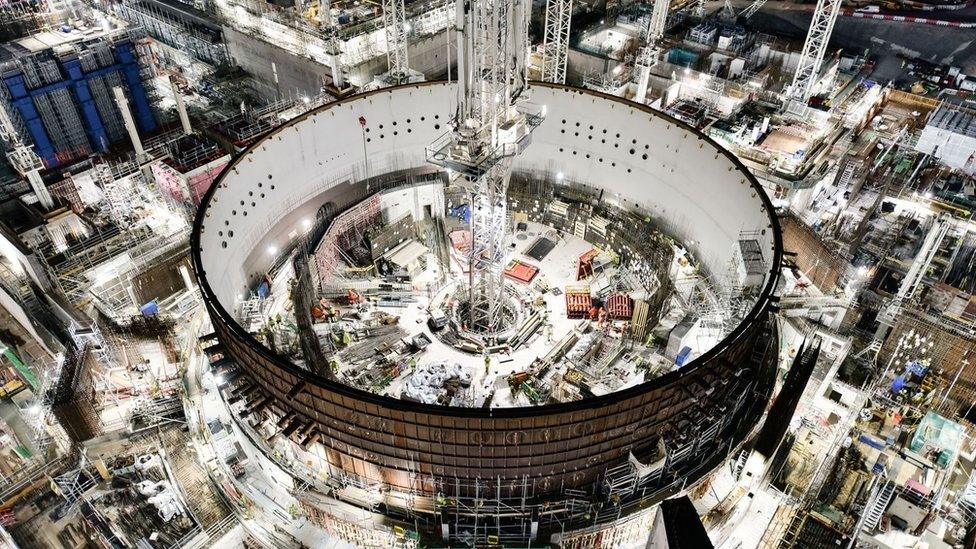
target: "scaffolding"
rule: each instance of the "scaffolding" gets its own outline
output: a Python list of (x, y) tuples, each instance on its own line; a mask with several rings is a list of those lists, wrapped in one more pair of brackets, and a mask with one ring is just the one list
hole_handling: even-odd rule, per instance
[(361, 242), (366, 229), (377, 223), (380, 218), (380, 194), (373, 194), (372, 196), (335, 217), (330, 224), (323, 237), (315, 247), (312, 254), (314, 261), (314, 282), (320, 293), (331, 295), (340, 294), (346, 292), (335, 278), (341, 274), (338, 269), (341, 256), (347, 250)]
[(125, 0), (113, 6), (121, 18), (145, 29), (146, 33), (156, 40), (178, 51), (188, 53), (195, 59), (213, 66), (218, 66), (228, 62), (228, 54), (224, 45), (219, 27), (209, 20), (209, 16), (184, 3), (165, 3), (154, 0)]
[[(140, 31), (125, 30), (106, 34), (72, 44), (65, 49), (47, 49), (0, 63), (0, 72), (4, 73), (3, 98), (9, 103), (13, 95), (18, 109), (8, 109), (22, 139), (37, 146), (37, 151), (47, 168), (86, 158), (94, 152), (106, 150), (111, 143), (123, 138), (125, 133), (109, 89), (118, 86), (128, 89), (132, 85), (124, 57), (117, 56), (120, 47), (128, 48), (142, 37)], [(74, 87), (84, 87), (89, 93), (76, 96), (73, 92)], [(24, 118), (30, 119), (32, 126), (28, 130)], [(35, 125), (38, 121), (42, 125), (39, 130)], [(149, 104), (140, 102), (147, 110)]]

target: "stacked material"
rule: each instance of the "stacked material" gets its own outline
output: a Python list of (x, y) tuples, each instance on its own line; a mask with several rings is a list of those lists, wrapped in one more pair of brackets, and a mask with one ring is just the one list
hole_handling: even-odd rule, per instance
[(566, 305), (568, 318), (577, 319), (586, 317), (590, 308), (592, 307), (592, 301), (589, 284), (567, 286), (565, 292)]
[(505, 269), (504, 272), (505, 276), (509, 278), (523, 283), (527, 283), (531, 282), (538, 272), (538, 268), (534, 266), (514, 259)]
[(615, 293), (608, 296), (606, 303), (606, 307), (610, 317), (615, 320), (626, 320), (631, 318), (632, 314), (632, 299), (624, 293)]
[(594, 274), (593, 267), (593, 263), (599, 252), (598, 250), (594, 248), (580, 255), (577, 262), (577, 271), (576, 280), (582, 280), (591, 276)]
[(458, 381), (461, 386), (471, 385), (471, 373), (465, 370), (459, 363), (429, 363), (418, 366), (416, 371), (411, 375), (404, 388), (402, 398), (419, 401), (428, 404), (433, 404), (437, 402), (442, 390), (449, 381), (453, 379)]

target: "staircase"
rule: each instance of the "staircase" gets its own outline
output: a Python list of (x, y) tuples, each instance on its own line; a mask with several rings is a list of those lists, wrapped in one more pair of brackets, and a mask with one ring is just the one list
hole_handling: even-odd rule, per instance
[(185, 494), (187, 504), (203, 530), (208, 530), (216, 524), (225, 522), (230, 513), (224, 503), (214, 491), (207, 473), (197, 461), (195, 454), (195, 447), (184, 437), (179, 429), (171, 429), (163, 435), (170, 465), (177, 482)]
[(890, 481), (885, 481), (873, 505), (870, 506), (862, 529), (867, 532), (873, 532), (879, 523), (884, 513), (895, 494), (895, 484)]
[(738, 457), (733, 465), (732, 472), (732, 478), (738, 480), (746, 464), (749, 455), (749, 451), (745, 450), (740, 450)]
[(856, 168), (855, 163), (848, 160), (844, 162), (844, 166), (839, 170), (834, 183), (840, 189), (844, 189), (848, 188), (852, 181)]

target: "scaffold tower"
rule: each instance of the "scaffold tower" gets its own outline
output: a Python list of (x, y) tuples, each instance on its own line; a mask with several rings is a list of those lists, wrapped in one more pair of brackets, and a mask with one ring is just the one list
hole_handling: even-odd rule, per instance
[(9, 149), (7, 156), (9, 161), (16, 171), (26, 178), (41, 206), (45, 208), (53, 207), (54, 202), (40, 175), (40, 171), (43, 167), (42, 161), (32, 148), (21, 139), (4, 105), (0, 100), (0, 137), (6, 142)]
[(573, 6), (572, 0), (547, 0), (545, 16), (545, 28), (543, 45), (542, 76), (543, 81), (559, 84), (565, 84), (570, 31)]
[(383, 22), (386, 32), (389, 79), (391, 84), (406, 83), (410, 77), (408, 58), (408, 30), (404, 4), (404, 0), (383, 0)]
[(522, 0), (468, 0), (456, 2), (456, 21), (458, 40), (458, 101), (449, 132), (427, 148), (428, 161), (448, 169), (453, 184), (458, 184), (468, 192), (472, 241), (468, 264), (469, 276), (463, 322), (467, 324), (472, 332), (488, 338), (503, 328), (506, 297), (504, 286), (503, 263), (507, 216), (506, 195), (513, 159), (528, 145), (531, 130), (542, 121), (544, 111), (528, 112), (523, 104), (528, 90), (525, 53), (528, 37), (528, 8)]

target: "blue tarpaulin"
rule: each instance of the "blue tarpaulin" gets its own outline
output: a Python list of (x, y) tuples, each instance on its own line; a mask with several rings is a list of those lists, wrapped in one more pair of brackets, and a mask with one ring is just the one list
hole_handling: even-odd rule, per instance
[(692, 351), (691, 347), (685, 346), (680, 350), (675, 359), (675, 364), (680, 367), (690, 360), (689, 359)]
[(466, 223), (470, 223), (471, 216), (470, 207), (467, 203), (451, 208), (451, 216), (456, 218)]
[(153, 300), (140, 307), (140, 313), (145, 316), (153, 316), (159, 312), (158, 304), (156, 300)]
[(858, 439), (863, 443), (867, 445), (877, 449), (882, 450), (886, 447), (885, 443), (870, 436), (865, 434), (861, 434)]
[(905, 387), (906, 383), (903, 376), (896, 376), (892, 382), (891, 390), (896, 393), (901, 391)]

